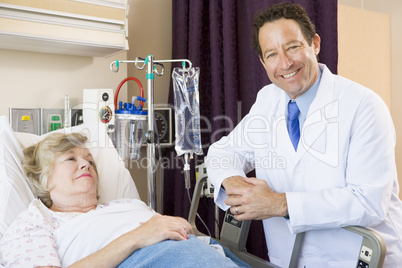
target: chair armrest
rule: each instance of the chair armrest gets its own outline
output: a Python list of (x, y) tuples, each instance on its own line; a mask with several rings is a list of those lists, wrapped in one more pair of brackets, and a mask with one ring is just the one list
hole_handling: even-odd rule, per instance
[(356, 226), (345, 226), (344, 229), (358, 234), (363, 236), (363, 241), (359, 253), (357, 265), (356, 267), (364, 267), (363, 262), (369, 265), (370, 268), (382, 268), (386, 253), (386, 245), (383, 239), (379, 234), (372, 230), (364, 227)]

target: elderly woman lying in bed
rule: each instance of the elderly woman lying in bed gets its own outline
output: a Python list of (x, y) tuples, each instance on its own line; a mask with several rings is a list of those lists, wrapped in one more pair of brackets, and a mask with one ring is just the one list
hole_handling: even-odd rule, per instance
[(97, 186), (98, 178), (96, 167), (91, 154), (85, 146), (86, 137), (78, 133), (66, 134), (59, 133), (50, 135), (37, 144), (24, 150), (25, 160), (23, 164), (24, 170), (38, 199), (33, 200), (26, 211), (22, 212), (9, 228), (2, 240), (1, 248), (6, 267), (64, 267), (68, 266), (93, 267), (129, 267), (148, 266), (229, 267), (237, 266), (230, 259), (222, 255), (216, 250), (191, 235), (192, 231), (189, 223), (182, 218), (159, 215), (137, 199), (116, 200), (105, 204), (98, 204)]

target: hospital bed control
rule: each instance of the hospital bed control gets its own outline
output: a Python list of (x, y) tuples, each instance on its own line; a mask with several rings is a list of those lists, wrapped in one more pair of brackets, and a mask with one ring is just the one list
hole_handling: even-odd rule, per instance
[(358, 253), (358, 259), (355, 267), (360, 268), (376, 268), (383, 267), (386, 251), (386, 247), (385, 243), (383, 239), (379, 234), (374, 231), (370, 229), (358, 226), (345, 226), (344, 229), (355, 233), (359, 235), (363, 236), (363, 238), (360, 249)]
[(372, 249), (369, 248), (363, 245), (360, 252), (359, 259), (358, 263), (357, 268), (369, 268), (369, 264), (371, 260), (372, 254), (373, 253)]
[(236, 227), (241, 228), (242, 222), (243, 221), (238, 221), (235, 219), (233, 214), (229, 212), (225, 216), (225, 222), (226, 222)]
[(247, 240), (250, 226), (251, 222), (250, 220), (240, 221), (236, 220), (230, 210), (227, 210), (225, 215), (224, 220), (222, 227), (220, 236), (222, 243), (226, 245), (230, 248), (235, 249), (238, 251), (246, 251), (245, 247)]
[(359, 261), (357, 268), (369, 268), (369, 264), (368, 264), (363, 261)]
[(369, 262), (370, 262), (372, 254), (372, 249), (369, 248), (365, 246), (362, 246), (360, 256), (360, 258)]

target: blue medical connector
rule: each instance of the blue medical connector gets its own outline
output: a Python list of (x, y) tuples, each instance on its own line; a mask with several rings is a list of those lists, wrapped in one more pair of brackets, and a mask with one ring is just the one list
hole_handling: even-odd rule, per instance
[(146, 99), (142, 97), (138, 96), (135, 97), (134, 96), (131, 103), (124, 103), (124, 105), (122, 101), (119, 102), (119, 109), (118, 109), (114, 112), (117, 114), (129, 114), (144, 115), (148, 115), (148, 112), (143, 110), (143, 109), (142, 105), (138, 105), (138, 107), (135, 106), (135, 102), (136, 100), (146, 102)]

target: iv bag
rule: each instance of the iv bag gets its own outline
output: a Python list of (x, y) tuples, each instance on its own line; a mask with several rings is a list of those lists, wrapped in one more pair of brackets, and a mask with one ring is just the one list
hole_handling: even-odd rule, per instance
[(186, 70), (182, 68), (174, 68), (172, 75), (173, 80), (175, 115), (175, 124), (176, 128), (175, 139), (175, 149), (178, 156), (185, 154), (190, 154), (192, 157), (193, 153), (201, 156), (203, 153), (201, 146), (200, 116), (199, 105), (199, 89), (198, 85), (199, 79), (199, 68), (193, 68)]

